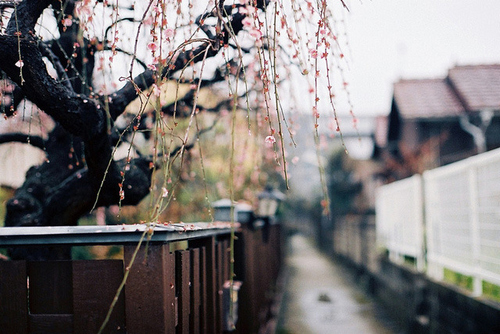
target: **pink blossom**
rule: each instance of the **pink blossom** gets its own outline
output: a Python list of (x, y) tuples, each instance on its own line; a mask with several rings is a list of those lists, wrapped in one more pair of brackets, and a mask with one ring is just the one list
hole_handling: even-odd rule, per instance
[(142, 22), (146, 25), (152, 25), (154, 21), (154, 18), (150, 15), (146, 17)]
[(0, 82), (2, 86), (2, 89), (1, 89), (3, 92), (10, 93), (14, 91), (15, 87), (13, 84), (10, 84), (8, 83), (4, 80), (0, 81)]
[[(0, 94), (0, 103), (9, 104), (11, 103), (12, 99), (8, 96), (5, 95), (1, 96)], [(6, 115), (5, 117), (7, 117)]]
[(63, 19), (62, 22), (65, 27), (67, 27), (71, 26), (73, 22), (71, 17), (70, 17)]
[(357, 117), (353, 117), (352, 121), (354, 129), (355, 128), (357, 128), (358, 120), (358, 118)]
[(159, 97), (161, 93), (161, 91), (157, 85), (155, 84), (152, 85), (152, 90), (153, 94), (157, 97)]
[(248, 17), (245, 17), (242, 21), (243, 26), (248, 28), (249, 27), (253, 26), (253, 21), (250, 17), (246, 16)]
[(147, 47), (149, 50), (153, 52), (157, 50), (158, 47), (156, 43), (152, 42), (148, 44)]
[(148, 69), (149, 69), (153, 71), (157, 71), (155, 70), (157, 69), (155, 64), (149, 64), (147, 65)]
[(257, 10), (256, 7), (248, 5), (247, 4), (246, 9), (247, 14), (252, 15), (250, 14), (255, 14)]
[(270, 145), (274, 144), (276, 141), (275, 137), (273, 136), (268, 136), (265, 138), (265, 142)]
[(169, 192), (168, 191), (166, 187), (162, 187), (162, 197), (165, 198), (167, 197)]
[(250, 31), (250, 35), (256, 39), (257, 40), (259, 40), (262, 36), (263, 35), (261, 31), (257, 29), (251, 29)]
[(168, 40), (174, 36), (174, 29), (170, 28), (168, 28), (163, 31), (163, 35), (164, 39)]
[(318, 113), (317, 108), (315, 105), (312, 109), (313, 111), (313, 115), (315, 118), (319, 118), (320, 116), (319, 111)]
[(76, 13), (79, 18), (83, 18), (85, 16), (91, 16), (93, 12), (92, 6), (90, 3), (90, 1), (81, 1), (83, 2), (79, 2), (76, 4), (75, 11)]
[(318, 55), (318, 51), (315, 49), (310, 49), (309, 52), (312, 58), (316, 59)]
[(23, 59), (22, 61), (21, 59), (19, 60), (15, 63), (15, 66), (19, 67), (17, 68), (22, 68), (24, 65)]

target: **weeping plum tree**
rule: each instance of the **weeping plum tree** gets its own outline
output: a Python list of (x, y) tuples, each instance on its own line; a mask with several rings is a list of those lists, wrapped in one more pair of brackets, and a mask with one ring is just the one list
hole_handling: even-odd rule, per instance
[[(196, 135), (187, 135), (194, 119), (200, 112), (245, 109), (249, 119), (256, 115), (256, 127), (248, 123), (249, 132), (261, 137), (263, 146), (267, 145), (276, 164), (286, 176), (284, 133), (290, 125), (286, 122), (284, 108), (294, 109), (294, 102), (283, 107), (283, 100), (292, 101), (294, 96), (309, 95), (311, 101), (307, 107), (316, 121), (319, 117), (320, 97), (333, 106), (335, 96), (331, 69), (342, 69), (338, 61), (343, 59), (335, 20), (328, 2), (251, 0), (227, 1), (194, 1), (153, 0), (149, 1), (73, 0), (14, 0), (0, 2), (2, 18), (0, 38), (1, 110), (5, 118), (20, 117), (19, 108), (21, 101), (29, 101), (36, 115), (48, 115), (53, 121), (46, 136), (14, 131), (0, 135), (0, 143), (20, 142), (42, 149), (46, 157), (44, 162), (28, 170), (24, 183), (7, 203), (5, 226), (76, 225), (79, 218), (96, 208), (114, 205), (135, 205), (152, 192), (157, 191), (157, 199), (152, 200), (153, 211), (163, 210), (169, 190), (171, 162), (193, 147), (203, 129), (196, 127)], [(222, 83), (226, 87), (224, 94), (212, 108), (203, 108), (198, 102), (200, 90)], [(169, 91), (172, 98), (165, 102), (164, 89), (168, 81), (187, 84), (189, 91), (181, 93), (178, 85)], [(139, 135), (151, 141), (151, 150), (145, 154), (134, 147), (134, 141)], [(165, 183), (157, 189), (151, 184), (161, 165), (164, 171)], [(298, 86), (287, 83), (286, 76), (295, 71), (305, 81)], [(117, 146), (128, 142), (128, 154), (120, 159), (114, 155)], [(181, 117), (189, 120), (181, 135), (174, 131)], [(172, 145), (174, 137), (180, 139), (180, 145)], [(287, 93), (278, 89), (284, 81)], [(245, 134), (235, 134), (233, 129), (232, 138)]]

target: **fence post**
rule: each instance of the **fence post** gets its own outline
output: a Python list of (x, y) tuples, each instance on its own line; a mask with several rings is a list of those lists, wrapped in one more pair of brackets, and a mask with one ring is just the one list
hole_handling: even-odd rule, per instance
[[(174, 255), (170, 253), (168, 244), (150, 244), (147, 246), (141, 246), (134, 263), (131, 267), (130, 262), (137, 245), (124, 247), (124, 262), (126, 266), (126, 270), (131, 270), (125, 287), (126, 309), (127, 332), (132, 333), (157, 333), (172, 334), (176, 332), (175, 286), (175, 260)], [(144, 254), (148, 248), (148, 255)]]
[(176, 258), (176, 288), (178, 311), (178, 319), (177, 334), (188, 334), (190, 330), (190, 311), (191, 307), (190, 302), (190, 277), (191, 279), (190, 270), (191, 267), (190, 262), (190, 252), (187, 250), (175, 252)]
[(438, 222), (436, 222), (436, 209), (433, 204), (435, 203), (438, 191), (435, 180), (435, 176), (429, 171), (425, 171), (423, 174), (424, 192), (423, 194), (424, 198), (425, 218), (424, 216), (426, 237), (426, 255), (427, 267), (426, 274), (430, 277), (438, 281), (444, 280), (444, 270), (441, 263), (437, 258), (438, 250), (438, 245), (442, 237), (440, 232), (438, 231), (439, 227)]
[[(84, 260), (82, 261), (73, 261), (73, 290), (74, 334), (80, 334), (97, 333), (104, 320), (118, 288), (123, 280), (123, 261), (119, 260)], [(103, 333), (125, 333), (125, 304), (123, 292), (114, 307), (113, 312)]]
[(200, 268), (202, 264), (200, 257), (201, 252), (200, 248), (195, 248), (190, 250), (191, 278), (191, 307), (190, 328), (189, 332), (193, 334), (200, 334), (206, 332), (201, 327), (201, 320), (202, 316), (201, 312), (202, 298), (202, 287), (201, 270), (205, 270)]
[(238, 235), (237, 245), (239, 245), (235, 260), (236, 273), (240, 275), (235, 278), (243, 282), (242, 286), (239, 293), (238, 317), (237, 330), (238, 333), (254, 333), (257, 326), (256, 311), (255, 286), (257, 274), (254, 270), (254, 264), (256, 260), (256, 255), (254, 251), (254, 237), (257, 232), (249, 230), (249, 228), (244, 227)]
[(469, 171), (468, 176), (469, 176), (470, 198), (471, 212), (470, 219), (471, 243), (473, 264), (474, 272), (472, 276), (473, 280), (473, 290), (472, 292), (474, 296), (482, 296), (482, 278), (479, 274), (480, 270), (480, 264), (479, 262), (481, 249), (480, 248), (479, 222), (478, 211), (478, 205), (477, 172), (477, 165), (473, 165), (469, 167)]
[(6, 333), (19, 334), (24, 334), (28, 333), (28, 323), (27, 274), (26, 261), (0, 261), (0, 322), (0, 329)]
[(216, 325), (217, 321), (216, 316), (216, 295), (218, 295), (216, 285), (216, 266), (215, 237), (210, 237), (208, 238), (190, 240), (189, 247), (200, 247), (202, 254), (202, 269), (206, 269), (202, 273), (202, 280), (204, 281), (203, 288), (203, 300), (202, 302), (203, 306), (201, 322), (206, 334), (216, 334)]

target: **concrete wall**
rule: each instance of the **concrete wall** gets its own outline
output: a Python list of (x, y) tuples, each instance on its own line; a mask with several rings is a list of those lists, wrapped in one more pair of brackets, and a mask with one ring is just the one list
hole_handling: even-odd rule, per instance
[(461, 291), (457, 287), (440, 282), (436, 282), (431, 280), (423, 274), (406, 265), (393, 263), (387, 257), (376, 245), (374, 216), (351, 215), (337, 218), (334, 225), (331, 249), (334, 256), (341, 259), (350, 267), (354, 268), (360, 286), (368, 291), (385, 306), (390, 316), (403, 328), (405, 333), (492, 333), (500, 333), (500, 304), (488, 301), (470, 297), (466, 291)]

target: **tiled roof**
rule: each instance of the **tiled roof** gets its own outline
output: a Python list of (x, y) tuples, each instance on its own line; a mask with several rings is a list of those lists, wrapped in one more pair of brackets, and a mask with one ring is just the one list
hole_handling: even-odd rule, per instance
[(425, 79), (423, 80), (401, 80), (394, 85), (394, 98), (400, 114), (404, 118), (441, 118), (459, 115), (465, 111), (458, 98), (452, 89), (444, 79)]
[(500, 64), (494, 65), (459, 66), (457, 66), (449, 70), (448, 76), (450, 83), (455, 89), (468, 111), (479, 111), (483, 109), (491, 109), (500, 110)]

